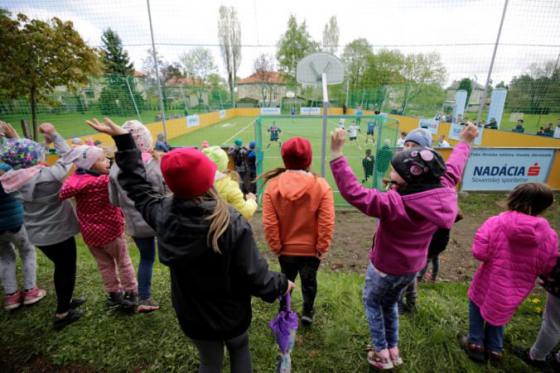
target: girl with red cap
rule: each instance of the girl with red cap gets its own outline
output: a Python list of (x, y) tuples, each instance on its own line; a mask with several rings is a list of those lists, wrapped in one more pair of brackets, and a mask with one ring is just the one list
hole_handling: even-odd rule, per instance
[(249, 223), (220, 199), (213, 186), (217, 166), (199, 150), (184, 148), (176, 149), (164, 155), (161, 160), (162, 175), (172, 195), (165, 196), (156, 194), (147, 180), (141, 153), (130, 134), (107, 118), (102, 124), (95, 119), (86, 122), (98, 131), (113, 136), (117, 146), (116, 161), (121, 172), (118, 177), (118, 181), (147, 223), (157, 234), (160, 262), (170, 268), (173, 304), (180, 325), (185, 334), (191, 339), (199, 351), (200, 363), (199, 372), (216, 372), (221, 370), (225, 343), (230, 355), (231, 373), (252, 372), (247, 331), (252, 319), (251, 296), (257, 296), (268, 302), (272, 302), (293, 288), (293, 284), (287, 280), (285, 275), (269, 271), (266, 261), (260, 256)]
[(301, 320), (304, 325), (309, 325), (313, 322), (314, 304), (317, 291), (317, 272), (321, 261), (329, 250), (333, 234), (335, 213), (334, 208), (333, 192), (325, 179), (318, 177), (309, 171), (312, 159), (312, 149), (309, 141), (300, 137), (295, 137), (284, 143), (280, 151), (285, 167), (269, 171), (263, 175), (264, 184), (268, 184), (263, 196), (263, 221), (265, 236), (271, 251), (278, 256), (282, 272), (293, 282), (299, 273), (302, 282), (303, 310)]

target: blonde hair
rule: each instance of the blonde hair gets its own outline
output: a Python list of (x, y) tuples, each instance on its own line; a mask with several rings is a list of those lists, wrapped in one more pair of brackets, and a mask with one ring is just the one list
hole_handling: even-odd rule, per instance
[(208, 199), (216, 201), (216, 205), (212, 214), (205, 219), (211, 222), (210, 223), (207, 239), (208, 244), (211, 245), (214, 252), (221, 254), (218, 242), (221, 237), (228, 229), (230, 222), (230, 215), (228, 206), (224, 200), (220, 198), (216, 191), (213, 187), (206, 192), (205, 197)]
[(263, 180), (263, 184), (262, 185), (263, 187), (272, 179), (287, 171), (287, 169), (282, 167), (280, 167), (267, 171), (261, 176), (257, 178)]

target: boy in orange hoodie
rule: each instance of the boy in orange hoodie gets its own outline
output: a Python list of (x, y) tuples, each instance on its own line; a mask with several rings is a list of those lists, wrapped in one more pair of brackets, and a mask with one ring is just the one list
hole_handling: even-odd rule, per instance
[(285, 167), (272, 170), (263, 175), (264, 184), (268, 184), (263, 196), (263, 223), (265, 235), (270, 250), (278, 256), (281, 270), (293, 282), (299, 273), (302, 282), (303, 310), (301, 320), (304, 325), (309, 325), (313, 322), (314, 304), (317, 291), (317, 271), (321, 261), (327, 253), (333, 237), (335, 215), (333, 193), (326, 180), (309, 172), (312, 159), (312, 149), (309, 141), (297, 136), (284, 143), (280, 151)]

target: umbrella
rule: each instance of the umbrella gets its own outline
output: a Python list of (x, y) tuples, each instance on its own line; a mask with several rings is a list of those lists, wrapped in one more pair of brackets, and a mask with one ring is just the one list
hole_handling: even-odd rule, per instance
[(291, 359), (290, 355), (295, 343), (295, 337), (298, 326), (298, 318), (297, 313), (291, 310), (291, 298), (289, 293), (283, 296), (280, 310), (274, 319), (269, 322), (269, 326), (272, 330), (280, 349), (280, 355), (278, 359), (276, 370), (277, 373), (289, 373), (291, 370)]

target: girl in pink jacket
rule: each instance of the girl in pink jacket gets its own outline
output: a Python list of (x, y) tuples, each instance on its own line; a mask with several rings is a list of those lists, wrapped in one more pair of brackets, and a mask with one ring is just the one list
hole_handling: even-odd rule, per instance
[(553, 203), (553, 193), (547, 185), (538, 183), (525, 183), (516, 187), (508, 198), (508, 211), (489, 218), (479, 229), (475, 235), (472, 250), (474, 258), (482, 262), (475, 274), (468, 292), (469, 302), (469, 334), (460, 338), (460, 343), (472, 360), (483, 362), (486, 354), (490, 359), (498, 361), (502, 359), (504, 327), (511, 319), (519, 306), (533, 289), (538, 276), (550, 273), (555, 264), (558, 253), (558, 237), (545, 218), (539, 216)]
[(121, 209), (112, 205), (109, 200), (109, 163), (102, 149), (94, 146), (83, 145), (74, 148), (69, 156), (74, 162), (77, 167), (76, 172), (66, 179), (60, 191), (59, 196), (61, 200), (74, 197), (76, 201), (76, 210), (81, 233), (86, 244), (97, 262), (108, 297), (107, 303), (110, 307), (117, 306), (134, 311), (138, 301), (138, 287), (134, 269), (128, 252), (126, 240), (124, 236), (124, 218)]
[(367, 215), (379, 218), (379, 223), (375, 235), (374, 245), (370, 253), (370, 261), (367, 272), (363, 296), (373, 347), (368, 353), (367, 357), (369, 364), (379, 369), (391, 369), (403, 363), (398, 350), (398, 320), (397, 302), (405, 288), (413, 281), (417, 273), (426, 265), (428, 248), (434, 232), (439, 228), (452, 228), (458, 209), (456, 187), (461, 178), (470, 153), (470, 145), (478, 133), (476, 127), (471, 124), (462, 131), (463, 141), (456, 145), (446, 164), (438, 153), (432, 149), (424, 147), (416, 147), (399, 152), (392, 160), (391, 182), (392, 188), (386, 193), (373, 189), (367, 189), (359, 182), (342, 153), (345, 135), (343, 130), (337, 130), (332, 139), (332, 154), (331, 169), (341, 195), (351, 204)]

